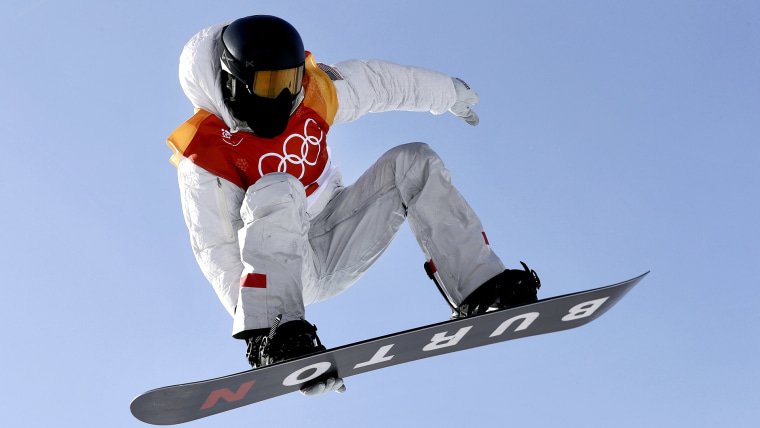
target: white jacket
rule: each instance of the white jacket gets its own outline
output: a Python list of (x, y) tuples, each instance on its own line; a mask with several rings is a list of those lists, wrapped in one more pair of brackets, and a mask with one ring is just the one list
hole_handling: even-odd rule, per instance
[[(202, 271), (214, 288), (225, 309), (234, 317), (243, 268), (237, 234), (243, 225), (240, 215), (240, 209), (246, 190), (197, 166), (187, 159), (182, 159), (178, 165), (178, 179), (184, 217), (189, 230), (192, 249)], [(330, 66), (340, 75), (333, 79), (339, 105), (333, 125), (352, 121), (367, 113), (401, 110), (406, 111), (428, 111), (434, 114), (443, 114), (456, 102), (455, 88), (450, 76), (418, 67), (404, 66), (380, 60), (348, 60)], [(222, 28), (229, 23), (223, 23), (202, 30), (186, 44), (180, 57), (179, 74), (181, 86), (195, 108), (206, 110), (224, 121), (233, 133), (246, 129), (231, 114), (223, 102), (218, 55)], [(323, 178), (326, 184), (319, 187), (320, 192), (310, 196), (308, 213), (313, 216), (317, 214), (343, 184), (337, 168), (332, 166)]]

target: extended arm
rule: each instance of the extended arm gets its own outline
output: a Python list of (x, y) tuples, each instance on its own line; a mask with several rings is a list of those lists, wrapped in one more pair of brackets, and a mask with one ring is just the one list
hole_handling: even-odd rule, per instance
[(380, 60), (347, 60), (331, 66), (339, 73), (334, 82), (338, 96), (339, 107), (334, 123), (343, 123), (352, 121), (365, 114), (397, 110), (408, 111), (428, 111), (434, 114), (440, 114), (450, 111), (473, 125), (477, 124), (477, 117), (468, 107), (477, 103), (478, 97), (462, 80), (452, 78), (445, 74), (420, 67), (406, 66)]

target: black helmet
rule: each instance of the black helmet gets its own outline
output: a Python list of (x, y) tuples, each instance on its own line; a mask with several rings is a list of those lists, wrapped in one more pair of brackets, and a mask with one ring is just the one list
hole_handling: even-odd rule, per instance
[(271, 138), (283, 132), (285, 128), (297, 95), (300, 91), (304, 71), (305, 53), (302, 40), (296, 29), (287, 22), (277, 17), (265, 15), (256, 15), (235, 20), (223, 30), (220, 57), (222, 69), (222, 87), (225, 101), (232, 113), (237, 119), (245, 122), (259, 135), (266, 138)]
[(235, 20), (225, 29), (222, 38), (224, 49), (222, 56), (222, 63), (230, 69), (237, 78), (246, 79), (251, 71), (265, 70), (280, 70), (298, 67), (305, 62), (305, 53), (303, 43), (299, 34), (293, 26), (284, 20), (274, 16), (264, 15), (255, 15)]

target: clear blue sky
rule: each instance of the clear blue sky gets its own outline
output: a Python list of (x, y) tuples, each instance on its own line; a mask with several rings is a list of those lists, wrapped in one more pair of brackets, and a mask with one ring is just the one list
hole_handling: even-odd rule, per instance
[[(751, 427), (760, 424), (760, 338), (760, 243), (758, 188), (760, 181), (760, 3), (748, 0), (694, 1), (329, 1), (126, 1), (8, 0), (0, 4), (0, 80), (2, 87), (0, 194), (0, 258), (3, 296), (0, 300), (0, 425), (7, 427), (139, 427), (129, 412), (130, 399), (146, 390), (246, 370), (242, 344), (230, 338), (231, 321), (200, 272), (191, 253), (165, 137), (193, 113), (177, 81), (178, 57), (185, 42), (200, 29), (222, 21), (257, 13), (277, 14), (294, 24), (319, 62), (376, 58), (430, 68), (463, 78), (481, 95), (480, 126), (472, 128), (450, 114), (394, 113), (371, 115), (331, 130), (330, 145), (349, 183), (387, 149), (409, 141), (427, 141), (444, 158), (458, 187), (481, 216), (493, 247), (509, 266), (524, 260), (543, 278), (542, 298), (619, 282), (650, 270), (652, 274), (600, 320), (579, 329), (434, 358), (346, 379), (349, 392), (311, 399), (293, 394), (189, 424), (193, 427), (256, 426), (362, 427), (417, 426), (458, 427), (467, 424), (531, 427)], [(447, 306), (422, 270), (423, 257), (406, 225), (384, 256), (357, 285), (336, 299), (307, 308), (308, 319), (319, 326), (322, 341), (331, 347), (447, 319)]]

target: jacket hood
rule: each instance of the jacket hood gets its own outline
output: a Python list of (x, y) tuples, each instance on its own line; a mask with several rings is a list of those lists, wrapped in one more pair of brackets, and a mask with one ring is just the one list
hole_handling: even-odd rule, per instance
[(221, 65), (219, 61), (219, 50), (221, 46), (221, 36), (223, 28), (233, 21), (227, 21), (202, 30), (192, 37), (185, 46), (180, 56), (179, 67), (179, 78), (182, 89), (195, 108), (205, 110), (213, 114), (225, 122), (232, 132), (236, 132), (245, 126), (234, 118), (224, 103), (221, 86)]

